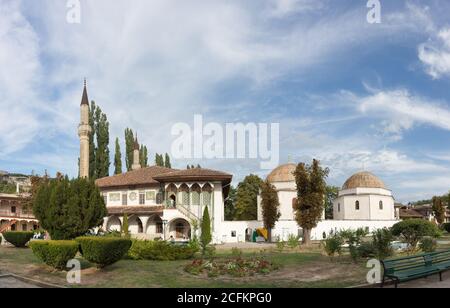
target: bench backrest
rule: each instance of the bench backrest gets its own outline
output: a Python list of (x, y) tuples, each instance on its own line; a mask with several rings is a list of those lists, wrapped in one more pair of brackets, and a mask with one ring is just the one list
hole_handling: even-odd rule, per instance
[(444, 251), (431, 254), (432, 260), (433, 265), (450, 262), (450, 250), (446, 250), (448, 251)]
[(450, 250), (446, 251), (438, 252), (433, 253), (423, 254), (407, 257), (392, 259), (382, 261), (383, 266), (386, 274), (392, 274), (395, 272), (407, 271), (434, 265), (450, 261)]

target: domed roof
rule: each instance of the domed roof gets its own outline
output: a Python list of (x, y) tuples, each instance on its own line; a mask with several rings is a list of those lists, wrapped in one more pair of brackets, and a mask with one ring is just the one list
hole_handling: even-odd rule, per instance
[(273, 170), (269, 175), (268, 174), (267, 180), (272, 183), (277, 182), (295, 182), (295, 178), (294, 173), (296, 169), (297, 165), (293, 163), (289, 163), (289, 164), (282, 165)]
[(373, 174), (369, 172), (359, 172), (350, 177), (345, 183), (342, 188), (344, 190), (358, 188), (378, 188), (387, 189), (383, 181)]

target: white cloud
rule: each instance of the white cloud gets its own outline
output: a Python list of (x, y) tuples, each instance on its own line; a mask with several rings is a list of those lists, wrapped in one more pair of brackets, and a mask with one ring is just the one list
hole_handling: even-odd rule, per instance
[(427, 42), (419, 45), (418, 52), (419, 59), (422, 61), (426, 68), (427, 73), (433, 77), (434, 79), (438, 79), (444, 76), (450, 76), (450, 28), (442, 28), (438, 33), (435, 38), (431, 39)]
[(5, 156), (18, 150), (33, 140), (40, 125), (36, 111), (40, 109), (40, 104), (36, 97), (36, 81), (39, 77), (40, 68), (38, 38), (31, 26), (20, 12), (20, 1), (1, 1), (0, 6), (0, 48), (0, 106), (1, 110), (0, 117), (0, 157)]

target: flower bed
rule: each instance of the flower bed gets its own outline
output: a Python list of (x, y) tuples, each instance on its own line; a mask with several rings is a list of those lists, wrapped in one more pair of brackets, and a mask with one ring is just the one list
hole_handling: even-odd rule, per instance
[(252, 276), (256, 274), (267, 274), (279, 268), (277, 265), (262, 258), (252, 258), (248, 259), (240, 258), (235, 259), (217, 260), (200, 260), (202, 259), (195, 260), (190, 264), (185, 267), (185, 271), (191, 274), (196, 275), (206, 274), (209, 277), (215, 277), (227, 275), (235, 277), (245, 277)]

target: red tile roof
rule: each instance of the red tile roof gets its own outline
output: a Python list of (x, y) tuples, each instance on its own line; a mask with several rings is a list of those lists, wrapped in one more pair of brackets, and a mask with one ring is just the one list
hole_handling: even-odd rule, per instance
[(150, 167), (144, 168), (137, 170), (117, 175), (96, 180), (96, 183), (99, 188), (115, 187), (128, 186), (132, 186), (154, 184), (160, 183), (154, 179), (155, 176), (176, 171), (177, 170), (162, 167), (154, 166)]
[(155, 180), (162, 181), (170, 181), (177, 180), (181, 181), (192, 180), (212, 180), (231, 181), (232, 175), (227, 173), (210, 169), (200, 168), (189, 169), (176, 171), (159, 175), (154, 177)]

